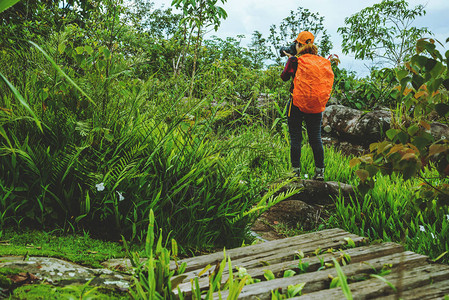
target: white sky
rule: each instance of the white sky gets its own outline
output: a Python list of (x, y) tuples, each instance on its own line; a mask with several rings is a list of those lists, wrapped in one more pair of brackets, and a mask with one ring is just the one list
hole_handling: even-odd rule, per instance
[[(341, 37), (337, 32), (337, 28), (344, 26), (344, 19), (366, 7), (371, 6), (376, 3), (380, 3), (382, 0), (228, 0), (223, 6), (219, 0), (220, 5), (225, 9), (228, 15), (227, 19), (223, 21), (218, 31), (213, 33), (221, 38), (234, 37), (243, 33), (249, 41), (252, 33), (257, 30), (261, 32), (264, 37), (268, 37), (269, 31), (269, 27), (273, 24), (278, 25), (285, 17), (289, 16), (291, 10), (295, 11), (300, 6), (313, 12), (318, 13), (325, 18), (324, 25), (330, 35), (334, 46), (331, 52), (339, 55), (342, 62), (341, 66), (349, 70), (353, 70), (357, 72), (361, 75), (367, 75), (367, 70), (363, 62), (356, 61), (350, 56), (341, 55)], [(426, 16), (415, 19), (414, 26), (419, 27), (426, 27), (435, 34), (432, 36), (444, 44), (446, 39), (449, 38), (449, 0), (409, 0), (409, 9), (421, 3), (426, 6)], [(167, 9), (170, 5), (172, 0), (153, 0), (157, 9), (163, 5)], [(445, 44), (445, 50), (449, 50), (449, 44)]]

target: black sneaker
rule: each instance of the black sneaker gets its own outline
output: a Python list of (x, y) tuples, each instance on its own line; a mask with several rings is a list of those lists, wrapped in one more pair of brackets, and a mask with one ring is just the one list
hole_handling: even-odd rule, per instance
[(324, 168), (316, 168), (315, 174), (313, 178), (313, 180), (324, 181)]

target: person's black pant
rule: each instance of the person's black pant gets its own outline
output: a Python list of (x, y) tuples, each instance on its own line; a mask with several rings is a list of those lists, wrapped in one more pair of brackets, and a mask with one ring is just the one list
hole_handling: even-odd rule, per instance
[(300, 168), (301, 146), (303, 137), (302, 136), (302, 122), (305, 121), (309, 143), (312, 149), (314, 157), (315, 165), (318, 168), (324, 168), (324, 153), (321, 136), (321, 131), (322, 113), (310, 114), (302, 112), (295, 106), (291, 103), (289, 103), (289, 110), (288, 122), (290, 138), (291, 152), (290, 150), (292, 168)]

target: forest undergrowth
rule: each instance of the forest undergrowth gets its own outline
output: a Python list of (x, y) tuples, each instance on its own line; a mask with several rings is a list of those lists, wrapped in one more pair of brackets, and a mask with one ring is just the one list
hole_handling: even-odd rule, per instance
[[(290, 83), (279, 80), (284, 62), (279, 55), (279, 47), (294, 38), (281, 29), (321, 30), (320, 55), (330, 58), (335, 76), (332, 98), (336, 103), (366, 112), (380, 106), (392, 110), (392, 126), (377, 143), (373, 143), (363, 156), (346, 156), (333, 147), (325, 147), (326, 179), (354, 185), (357, 194), (349, 200), (339, 196), (315, 230), (337, 227), (370, 239), (402, 243), (409, 250), (424, 254), (439, 262), (449, 263), (449, 138), (431, 136), (431, 123), (449, 124), (449, 51), (442, 53), (437, 46), (444, 43), (420, 35), (431, 34), (427, 29), (408, 28), (399, 32), (406, 35), (407, 49), (394, 66), (371, 70), (370, 75), (363, 78), (341, 66), (338, 55), (331, 55), (332, 44), (320, 16), (300, 7), (278, 25), (272, 25), (269, 38), (256, 31), (249, 45), (243, 47), (241, 38), (206, 38), (205, 32), (218, 28), (228, 14), (216, 2), (195, 6), (202, 1), (172, 1), (181, 13), (168, 9), (155, 9), (150, 1), (138, 0), (130, 7), (122, 0), (92, 1), (73, 0), (60, 6), (58, 1), (8, 1), (0, 3), (0, 141), (0, 255), (46, 255), (60, 257), (93, 266), (108, 258), (125, 256), (134, 251), (144, 256), (155, 254), (147, 245), (149, 222), (176, 243), (176, 255), (190, 256), (252, 243), (251, 226), (261, 213), (297, 192), (294, 188), (278, 193), (295, 180), (290, 168), (287, 111)], [(382, 2), (361, 12), (383, 16), (381, 12), (400, 14), (403, 10), (387, 8), (398, 3), (411, 19), (422, 14), (422, 6), (408, 12), (404, 0)], [(376, 58), (370, 45), (361, 40), (343, 51), (356, 53), (358, 58)], [(305, 145), (301, 159), (304, 172), (312, 176), (314, 168), (311, 150)], [(346, 36), (354, 24), (363, 20), (354, 14), (339, 31)], [(377, 28), (365, 28), (374, 38), (385, 36), (377, 33), (386, 24), (378, 24)], [(387, 53), (394, 53), (394, 46), (380, 41)], [(78, 254), (93, 253), (87, 261)], [(70, 246), (71, 235), (76, 242)]]

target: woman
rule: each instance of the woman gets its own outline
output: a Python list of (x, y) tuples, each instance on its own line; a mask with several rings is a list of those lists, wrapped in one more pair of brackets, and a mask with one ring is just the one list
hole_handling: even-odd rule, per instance
[(313, 44), (314, 40), (313, 34), (307, 31), (302, 31), (295, 40), (297, 56), (294, 56), (284, 51), (288, 58), (286, 65), (281, 75), (282, 80), (286, 81), (293, 77), (290, 89), (291, 96), (288, 106), (288, 124), (289, 128), (291, 149), (290, 153), (293, 170), (296, 176), (300, 177), (301, 166), (300, 162), (302, 138), (302, 122), (305, 121), (309, 142), (313, 152), (315, 164), (315, 173), (314, 180), (324, 180), (324, 152), (321, 137), (321, 131), (322, 113), (329, 98), (333, 82), (333, 73), (329, 61), (317, 55), (318, 50), (316, 45)]

